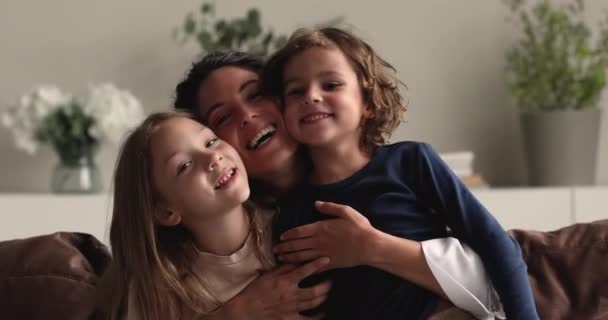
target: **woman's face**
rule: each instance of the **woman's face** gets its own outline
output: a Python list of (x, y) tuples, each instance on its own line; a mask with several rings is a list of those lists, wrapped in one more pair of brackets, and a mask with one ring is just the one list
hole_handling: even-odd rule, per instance
[(201, 84), (197, 97), (199, 110), (204, 122), (222, 139), (233, 146), (241, 156), (250, 177), (265, 180), (272, 179), (288, 162), (292, 161), (299, 145), (287, 134), (277, 100), (261, 96), (259, 88), (260, 83), (258, 74), (245, 68), (227, 66), (216, 70)]

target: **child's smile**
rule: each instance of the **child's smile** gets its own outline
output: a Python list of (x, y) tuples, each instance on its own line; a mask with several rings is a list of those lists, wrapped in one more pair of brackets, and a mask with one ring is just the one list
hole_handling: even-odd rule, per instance
[(333, 117), (332, 113), (315, 112), (310, 114), (309, 114), (301, 118), (300, 122), (304, 124), (313, 124), (324, 119), (328, 118)]
[(228, 169), (224, 174), (223, 173), (214, 185), (214, 189), (216, 190), (220, 189), (224, 189), (230, 186), (231, 184), (235, 179), (234, 179), (237, 172), (237, 168), (230, 168), (232, 169)]
[(297, 141), (312, 146), (319, 146), (340, 147), (344, 145), (357, 146), (360, 139), (362, 121), (367, 115), (367, 109), (363, 101), (361, 87), (356, 74), (349, 61), (339, 49), (333, 48), (311, 47), (292, 57), (284, 68), (285, 90), (283, 94), (285, 106), (284, 117), (287, 128), (290, 133)]

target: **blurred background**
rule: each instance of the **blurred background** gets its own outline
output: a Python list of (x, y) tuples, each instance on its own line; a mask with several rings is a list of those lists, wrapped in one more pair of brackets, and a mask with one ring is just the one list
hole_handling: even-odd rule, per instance
[[(439, 152), (471, 151), (475, 158), (474, 171), (480, 173), (491, 186), (525, 186), (529, 182), (518, 110), (505, 85), (506, 54), (521, 35), (521, 26), (501, 0), (437, 1), (330, 1), (222, 0), (215, 3), (216, 17), (242, 17), (250, 7), (259, 9), (262, 27), (270, 27), (277, 33), (288, 34), (297, 28), (341, 17), (354, 32), (365, 39), (398, 70), (399, 77), (408, 87), (409, 108), (406, 121), (391, 140), (421, 140), (431, 143)], [(52, 84), (75, 94), (84, 93), (90, 84), (108, 81), (130, 91), (141, 100), (146, 112), (169, 109), (174, 88), (200, 50), (195, 43), (180, 44), (174, 37), (175, 30), (183, 25), (186, 14), (200, 10), (202, 2), (197, 0), (165, 1), (154, 0), (100, 1), (57, 0), (46, 2), (39, 1), (3, 0), (0, 4), (0, 112), (29, 90), (40, 84)], [(16, 149), (11, 132), (0, 126), (0, 192), (48, 192), (50, 176), (58, 160), (50, 147), (43, 147), (33, 156)], [(608, 111), (602, 114), (595, 184), (608, 185)], [(118, 146), (104, 143), (96, 159), (100, 168), (104, 190), (108, 190)], [(591, 0), (586, 2), (585, 19), (593, 31), (608, 9), (608, 1)], [(603, 94), (598, 106), (606, 109), (608, 94)]]

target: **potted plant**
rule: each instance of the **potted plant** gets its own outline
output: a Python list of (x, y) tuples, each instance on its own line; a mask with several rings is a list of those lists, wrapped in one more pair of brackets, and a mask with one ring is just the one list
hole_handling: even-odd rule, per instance
[(90, 87), (89, 95), (84, 98), (65, 93), (55, 86), (42, 85), (21, 96), (17, 101), (1, 114), (2, 124), (12, 131), (16, 146), (33, 155), (41, 144), (49, 145), (55, 151), (59, 161), (51, 177), (51, 190), (56, 193), (94, 193), (102, 190), (101, 178), (95, 162), (95, 154), (101, 143), (106, 141), (118, 143), (126, 131), (136, 126), (143, 117), (143, 111), (140, 101), (127, 90), (120, 90), (109, 82)]
[(506, 56), (506, 82), (508, 91), (521, 111), (521, 121), (528, 162), (529, 179), (531, 185), (585, 185), (594, 183), (601, 113), (598, 103), (606, 81), (606, 69), (608, 65), (608, 19), (599, 26), (597, 34), (593, 34), (583, 19), (584, 1), (579, 0), (560, 6), (552, 4), (549, 0), (539, 0), (530, 5), (523, 0), (504, 0), (521, 23), (523, 31), (522, 37)]
[(251, 52), (262, 56), (266, 56), (284, 44), (287, 39), (285, 35), (275, 34), (273, 30), (269, 29), (265, 30), (261, 25), (261, 14), (257, 9), (253, 8), (249, 9), (244, 17), (238, 17), (230, 19), (220, 18), (216, 18), (215, 13), (215, 5), (211, 2), (203, 2), (199, 11), (191, 12), (187, 14), (182, 25), (175, 30), (175, 37), (182, 42), (195, 41), (198, 45), (202, 55), (215, 51), (232, 49)]
[[(201, 56), (211, 52), (231, 49), (253, 53), (265, 58), (287, 42), (287, 35), (277, 33), (270, 28), (264, 28), (261, 23), (261, 12), (256, 8), (249, 8), (244, 16), (229, 19), (216, 17), (214, 2), (204, 1), (198, 10), (187, 14), (181, 26), (175, 29), (174, 36), (181, 43), (195, 42), (199, 48)], [(317, 26), (343, 26), (343, 17), (339, 16), (319, 24)]]

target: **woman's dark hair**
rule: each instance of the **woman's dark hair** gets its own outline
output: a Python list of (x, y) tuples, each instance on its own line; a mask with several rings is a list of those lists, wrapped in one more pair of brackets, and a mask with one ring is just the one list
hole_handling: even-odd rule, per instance
[(207, 54), (200, 60), (193, 63), (185, 78), (176, 86), (173, 105), (175, 109), (191, 112), (198, 116), (198, 91), (202, 83), (215, 71), (220, 68), (230, 66), (244, 68), (259, 74), (262, 70), (264, 65), (263, 59), (257, 55), (245, 52), (232, 50), (226, 51), (218, 51)]

